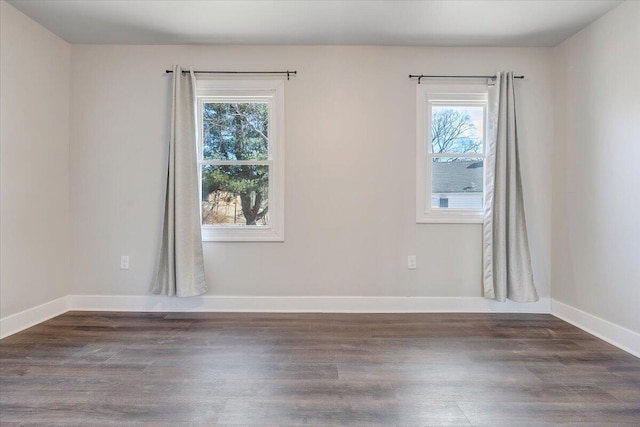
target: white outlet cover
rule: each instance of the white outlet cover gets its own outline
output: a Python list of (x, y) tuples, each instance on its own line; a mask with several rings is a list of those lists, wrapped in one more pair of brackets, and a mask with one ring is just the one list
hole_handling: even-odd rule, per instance
[(408, 256), (407, 264), (407, 268), (410, 269), (416, 269), (417, 267), (417, 260), (416, 256)]

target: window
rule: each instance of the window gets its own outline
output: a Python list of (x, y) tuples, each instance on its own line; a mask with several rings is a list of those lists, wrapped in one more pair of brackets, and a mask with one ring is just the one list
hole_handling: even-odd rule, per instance
[(200, 184), (202, 236), (204, 241), (284, 241), (284, 220), (283, 133), (284, 127), (283, 80), (204, 80), (197, 81), (198, 171)]
[(417, 202), (416, 219), (418, 223), (481, 223), (483, 219), (484, 187), (484, 171), (487, 107), (487, 86), (476, 84), (422, 84), (418, 86), (417, 99), (418, 124), (417, 135)]

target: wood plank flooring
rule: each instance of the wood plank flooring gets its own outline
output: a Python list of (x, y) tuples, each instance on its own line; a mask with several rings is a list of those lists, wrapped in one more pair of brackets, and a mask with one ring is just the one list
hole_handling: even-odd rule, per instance
[(365, 426), (640, 426), (640, 360), (550, 315), (478, 314), (323, 314), (70, 312), (0, 341), (0, 425), (5, 426), (332, 426), (342, 425)]

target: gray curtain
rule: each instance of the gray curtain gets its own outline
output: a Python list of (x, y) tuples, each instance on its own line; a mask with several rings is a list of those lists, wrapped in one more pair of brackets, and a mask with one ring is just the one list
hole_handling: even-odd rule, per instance
[(534, 284), (526, 226), (521, 179), (516, 119), (514, 81), (512, 72), (497, 73), (495, 84), (489, 91), (488, 135), (485, 171), (485, 206), (483, 230), (483, 284), (485, 297), (501, 301), (508, 299), (519, 302), (533, 302), (539, 300)]
[(171, 126), (163, 230), (158, 269), (154, 280), (153, 289), (154, 294), (184, 297), (200, 295), (207, 291), (205, 280), (200, 222), (196, 144), (195, 101), (195, 76), (192, 70), (185, 74), (180, 66), (173, 66), (173, 80)]

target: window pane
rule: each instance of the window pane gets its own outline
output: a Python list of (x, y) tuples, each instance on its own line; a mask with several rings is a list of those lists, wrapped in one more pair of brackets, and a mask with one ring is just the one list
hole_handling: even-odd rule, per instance
[(269, 225), (268, 203), (269, 166), (263, 165), (222, 166), (202, 165), (202, 225), (231, 226), (243, 226), (247, 225), (264, 226)]
[(203, 158), (207, 160), (266, 160), (268, 156), (268, 129), (269, 107), (267, 103), (239, 103), (203, 103)]
[(432, 106), (432, 153), (482, 153), (483, 147), (484, 123), (484, 106)]
[(483, 158), (452, 158), (440, 157), (432, 159), (432, 190), (431, 207), (441, 209), (483, 209)]

